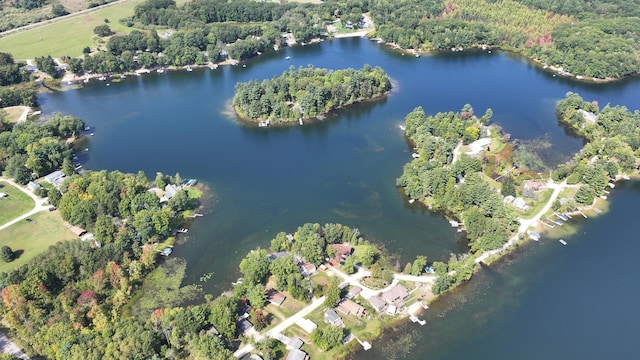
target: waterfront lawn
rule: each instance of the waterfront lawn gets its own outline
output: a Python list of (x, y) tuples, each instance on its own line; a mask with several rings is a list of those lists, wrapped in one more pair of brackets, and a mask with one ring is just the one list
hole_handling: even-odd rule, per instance
[(45, 211), (35, 214), (30, 217), (34, 222), (21, 221), (0, 231), (0, 246), (8, 245), (19, 256), (13, 261), (9, 263), (0, 262), (0, 272), (6, 272), (14, 269), (26, 263), (38, 255), (46, 252), (49, 246), (61, 241), (68, 240), (73, 240), (80, 241), (66, 227), (58, 211), (52, 212)]
[[(539, 193), (539, 199), (533, 203), (528, 202), (530, 206), (528, 210), (520, 215), (524, 219), (530, 219), (534, 217), (537, 213), (541, 211), (543, 207), (547, 204), (553, 192), (553, 189), (546, 189)], [(552, 212), (554, 210), (549, 210)]]
[[(81, 56), (84, 47), (95, 45), (97, 39), (94, 35), (93, 30), (96, 26), (105, 24), (104, 19), (109, 19), (109, 27), (118, 34), (126, 34), (136, 29), (120, 23), (119, 20), (133, 15), (135, 6), (143, 2), (145, 0), (131, 0), (81, 15), (58, 21), (13, 34), (0, 39), (0, 51), (11, 53), (16, 60), (32, 59), (38, 56), (50, 55), (54, 57), (60, 57), (64, 55), (75, 56)], [(187, 0), (176, 0), (178, 6)]]
[(6, 182), (0, 182), (0, 192), (6, 193), (8, 196), (4, 198), (0, 198), (0, 225), (4, 224), (25, 213), (32, 209), (36, 203), (25, 193)]

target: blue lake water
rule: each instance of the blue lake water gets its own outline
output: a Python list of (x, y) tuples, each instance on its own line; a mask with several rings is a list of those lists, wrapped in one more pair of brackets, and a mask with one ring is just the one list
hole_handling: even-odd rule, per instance
[[(152, 179), (157, 171), (201, 180), (216, 196), (206, 201), (205, 216), (196, 220), (189, 232), (189, 240), (173, 253), (188, 260), (188, 282), (196, 283), (204, 273), (215, 273), (205, 288), (214, 293), (227, 289), (236, 277), (239, 260), (253, 247), (267, 247), (277, 231), (292, 231), (304, 222), (338, 222), (360, 228), (366, 237), (385, 245), (390, 252), (398, 254), (403, 264), (424, 253), (432, 260), (441, 260), (461, 250), (465, 243), (440, 215), (430, 213), (417, 204), (409, 205), (394, 183), (411, 154), (399, 126), (412, 108), (422, 106), (427, 113), (459, 110), (468, 102), (480, 114), (492, 107), (495, 122), (517, 139), (547, 139), (553, 146), (540, 155), (550, 165), (569, 159), (582, 145), (582, 140), (569, 135), (558, 123), (554, 113), (555, 103), (569, 91), (579, 92), (585, 99), (640, 109), (640, 83), (637, 78), (609, 84), (582, 84), (548, 74), (518, 57), (498, 52), (455, 53), (417, 58), (405, 56), (364, 39), (342, 39), (265, 54), (241, 66), (146, 75), (107, 85), (99, 81), (80, 89), (42, 95), (43, 112), (73, 113), (95, 127), (95, 135), (87, 139), (86, 168), (130, 172), (145, 171)], [(420, 329), (410, 323), (387, 333), (366, 356), (387, 359), (397, 339), (416, 339), (407, 358), (459, 359), (477, 355), (483, 358), (592, 358), (605, 354), (620, 358), (637, 358), (637, 344), (630, 339), (637, 333), (638, 313), (631, 305), (639, 299), (640, 291), (633, 281), (630, 256), (637, 245), (631, 226), (639, 195), (636, 185), (613, 191), (611, 213), (582, 223), (574, 236), (565, 238), (571, 245), (559, 248), (556, 240), (526, 246), (512, 258), (479, 273), (470, 283), (443, 299), (425, 314), (430, 324)], [(260, 128), (241, 126), (228, 111), (236, 82), (274, 77), (290, 66), (313, 66), (331, 68), (360, 67), (366, 63), (384, 68), (397, 85), (388, 98), (332, 114), (323, 122), (285, 128)]]

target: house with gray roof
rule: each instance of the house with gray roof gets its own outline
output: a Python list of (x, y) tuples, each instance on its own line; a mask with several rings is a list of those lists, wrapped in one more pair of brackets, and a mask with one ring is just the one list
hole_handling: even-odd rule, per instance
[(287, 355), (286, 360), (304, 360), (308, 359), (308, 358), (307, 354), (303, 351), (298, 349), (291, 349)]
[(329, 324), (336, 326), (343, 326), (342, 318), (338, 315), (334, 309), (328, 309), (324, 314), (324, 321)]

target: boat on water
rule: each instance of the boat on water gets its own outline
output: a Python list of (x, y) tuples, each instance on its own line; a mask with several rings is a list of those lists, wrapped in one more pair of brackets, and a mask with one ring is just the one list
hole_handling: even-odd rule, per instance
[(103, 81), (107, 80), (106, 79), (106, 77), (104, 76), (102, 76), (98, 78), (98, 80)]
[(286, 56), (285, 59), (285, 60), (289, 60), (292, 58), (290, 56)]
[(303, 121), (301, 117), (299, 120), (299, 125), (302, 126), (303, 125)]
[(409, 199), (408, 202), (410, 204), (414, 203), (415, 201), (415, 199)]
[(417, 58), (421, 57), (419, 56), (421, 55), (416, 53), (415, 56)]
[(187, 66), (186, 69), (186, 71), (190, 72), (194, 70), (189, 66)]
[(567, 245), (567, 242), (565, 240), (561, 239), (558, 241), (563, 245)]
[(163, 68), (159, 68), (158, 70), (157, 68), (157, 73), (164, 73), (164, 69)]

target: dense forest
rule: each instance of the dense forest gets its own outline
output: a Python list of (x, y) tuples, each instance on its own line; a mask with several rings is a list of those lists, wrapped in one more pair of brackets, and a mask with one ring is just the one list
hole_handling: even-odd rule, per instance
[(13, 124), (4, 122), (0, 126), (0, 170), (20, 184), (25, 184), (33, 179), (44, 176), (56, 170), (62, 168), (66, 174), (71, 175), (76, 172), (72, 160), (72, 150), (66, 140), (79, 135), (84, 128), (84, 122), (78, 118), (56, 114), (44, 125), (28, 121)]
[(587, 139), (588, 143), (574, 157), (570, 162), (558, 166), (552, 174), (554, 181), (566, 180), (568, 184), (581, 184), (575, 199), (579, 204), (592, 204), (595, 197), (603, 195), (608, 182), (620, 173), (629, 173), (638, 169), (637, 158), (640, 154), (640, 114), (637, 110), (633, 113), (623, 106), (612, 107), (607, 104), (601, 111), (595, 102), (586, 102), (577, 94), (569, 92), (564, 99), (558, 102), (556, 110), (560, 122), (572, 128)]
[(28, 83), (31, 79), (31, 75), (26, 71), (22, 69), (20, 65), (14, 62), (12, 54), (0, 52), (0, 108), (19, 105), (35, 106), (37, 99), (37, 90), (35, 84)]
[(501, 197), (482, 176), (482, 160), (463, 154), (453, 163), (453, 151), (459, 141), (469, 143), (477, 139), (490, 119), (489, 111), (482, 119), (475, 118), (471, 106), (466, 106), (461, 113), (441, 113), (427, 117), (422, 108), (416, 108), (406, 116), (406, 136), (417, 148), (417, 152), (412, 161), (404, 166), (403, 174), (397, 181), (397, 185), (403, 187), (406, 194), (411, 198), (430, 203), (433, 209), (447, 212), (457, 217), (464, 223), (472, 252), (480, 252), (498, 248), (506, 242), (519, 225), (517, 213), (505, 206)]
[(638, 14), (638, 1), (601, 1), (505, 0), (497, 1), (475, 0), (405, 0), (394, 2), (381, 0), (371, 3), (370, 10), (377, 25), (376, 36), (405, 48), (422, 50), (479, 47), (484, 45), (516, 50), (545, 64), (562, 69), (575, 75), (598, 78), (614, 78), (637, 73), (640, 69), (640, 40), (637, 35), (640, 25)]
[(260, 82), (256, 80), (236, 84), (236, 92), (233, 100), (233, 104), (236, 111), (242, 118), (254, 121), (268, 120), (272, 122), (280, 122), (297, 121), (301, 118), (311, 118), (358, 102), (383, 96), (391, 87), (390, 79), (382, 68), (366, 65), (357, 70), (351, 68), (342, 70), (331, 70), (315, 68), (311, 65), (305, 68), (301, 67), (297, 70), (292, 67), (277, 77)]

